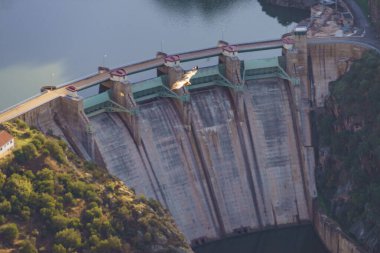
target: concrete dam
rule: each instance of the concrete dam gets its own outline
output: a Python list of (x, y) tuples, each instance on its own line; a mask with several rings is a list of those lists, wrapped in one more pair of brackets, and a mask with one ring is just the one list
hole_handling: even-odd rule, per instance
[[(108, 70), (100, 69), (98, 76), (90, 77), (92, 84), (99, 84), (99, 94), (84, 99), (72, 94), (55, 97), (50, 101), (17, 116), (45, 132), (50, 132), (67, 141), (74, 151), (84, 158), (105, 166), (111, 174), (121, 179), (138, 193), (160, 201), (172, 214), (179, 228), (194, 246), (226, 236), (277, 227), (307, 223), (313, 223), (323, 242), (331, 252), (360, 252), (352, 242), (324, 216), (318, 212), (315, 203), (317, 195), (314, 179), (315, 162), (309, 115), (314, 106), (320, 105), (322, 100), (328, 93), (328, 82), (339, 77), (351, 61), (360, 57), (365, 48), (352, 44), (308, 44), (305, 33), (294, 33), (285, 36), (282, 41), (272, 41), (255, 50), (281, 48), (285, 42), (289, 44), (280, 57), (265, 59), (239, 60), (237, 53), (251, 50), (245, 45), (231, 46), (223, 42), (211, 53), (219, 59), (219, 65), (200, 69), (191, 80), (192, 85), (176, 91), (170, 90), (171, 84), (180, 79), (184, 71), (179, 65), (180, 59), (193, 60), (189, 53), (175, 57), (159, 53), (148, 68), (157, 68), (158, 77), (132, 84), (119, 75), (112, 75), (105, 79)], [(78, 87), (86, 86), (86, 80), (78, 81)], [(208, 57), (196, 53), (193, 58)]]
[(114, 114), (104, 113), (90, 118), (100, 152), (109, 171), (140, 192), (159, 200), (168, 208), (187, 237), (191, 239), (202, 237), (214, 238), (241, 228), (248, 227), (258, 229), (271, 225), (294, 223), (310, 219), (306, 202), (306, 192), (303, 184), (301, 166), (298, 153), (288, 96), (284, 82), (278, 79), (265, 79), (247, 82), (248, 92), (244, 94), (244, 122), (239, 121), (234, 111), (234, 105), (227, 91), (222, 88), (217, 88), (191, 93), (191, 105), (192, 122), (189, 130), (182, 122), (171, 100), (164, 99), (140, 105), (140, 125), (141, 145), (135, 145), (133, 138), (121, 120)]

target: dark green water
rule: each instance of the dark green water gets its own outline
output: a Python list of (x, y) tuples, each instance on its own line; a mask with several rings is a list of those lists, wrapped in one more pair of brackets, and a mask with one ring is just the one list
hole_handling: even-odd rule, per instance
[(292, 227), (253, 233), (229, 238), (219, 241), (209, 243), (194, 249), (196, 253), (329, 253), (324, 247), (322, 243), (314, 231), (311, 225), (303, 225), (296, 227)]

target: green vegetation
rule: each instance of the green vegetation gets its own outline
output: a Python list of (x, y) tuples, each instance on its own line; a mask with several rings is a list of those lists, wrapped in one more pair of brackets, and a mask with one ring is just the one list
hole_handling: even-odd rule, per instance
[[(350, 71), (337, 81), (330, 84), (330, 96), (326, 103), (325, 109), (319, 116), (317, 121), (320, 145), (325, 154), (320, 159), (322, 163), (320, 168), (317, 172), (317, 180), (320, 202), (330, 216), (339, 222), (344, 229), (355, 234), (354, 226), (361, 226), (364, 230), (369, 231), (376, 238), (380, 238), (380, 58), (376, 53), (368, 52), (361, 59), (352, 65)], [(371, 239), (362, 237), (358, 239), (365, 244)], [(372, 243), (372, 247), (379, 247), (379, 242)]]
[(28, 127), (24, 122), (17, 120), (13, 122), (1, 125), (0, 128), (6, 128), (16, 139), (16, 148), (10, 156), (0, 160), (0, 248), (10, 252), (53, 252), (57, 253), (76, 252), (144, 252), (167, 252), (189, 252), (190, 250), (183, 236), (179, 232), (167, 211), (156, 201), (137, 196), (120, 181), (112, 177), (104, 170), (93, 164), (83, 161), (70, 151), (64, 142), (45, 136), (36, 130)]

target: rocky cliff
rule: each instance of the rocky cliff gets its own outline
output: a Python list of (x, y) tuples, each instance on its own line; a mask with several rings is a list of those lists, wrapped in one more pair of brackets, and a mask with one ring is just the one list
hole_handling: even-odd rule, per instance
[(310, 69), (310, 73), (312, 83), (314, 102), (317, 107), (323, 107), (325, 99), (329, 96), (329, 83), (337, 79), (349, 70), (351, 65), (354, 60), (360, 59), (365, 49), (358, 46), (347, 44), (336, 44), (326, 45), (320, 44), (322, 45), (310, 45), (308, 46)]
[(344, 230), (362, 244), (371, 252), (380, 252), (380, 187), (379, 132), (380, 126), (379, 122), (380, 106), (378, 98), (380, 93), (380, 57), (374, 53), (368, 52), (363, 58), (352, 65), (349, 72), (337, 81), (331, 83), (330, 90), (331, 94), (327, 100), (325, 108), (318, 116), (318, 127), (320, 138), (319, 161), (320, 165), (317, 171), (317, 182), (320, 202), (329, 216), (338, 222)]
[(378, 0), (368, 0), (368, 3), (371, 20), (373, 23), (378, 34), (380, 33), (380, 1)]

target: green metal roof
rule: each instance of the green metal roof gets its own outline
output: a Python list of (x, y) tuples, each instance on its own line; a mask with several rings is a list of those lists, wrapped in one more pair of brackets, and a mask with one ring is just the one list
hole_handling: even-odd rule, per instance
[(162, 86), (164, 86), (163, 79), (162, 77), (158, 77), (150, 79), (140, 82), (136, 83), (132, 85), (132, 92), (135, 93), (143, 91), (149, 89), (156, 88)]
[(272, 58), (259, 59), (249, 60), (245, 60), (244, 62), (244, 66), (246, 70), (251, 69), (269, 68), (274, 67), (278, 67), (279, 65), (278, 57), (274, 57)]
[(84, 109), (86, 109), (97, 105), (101, 103), (103, 103), (109, 100), (110, 100), (109, 92), (107, 91), (108, 92), (104, 92), (91, 97), (85, 98), (83, 104), (84, 102)]
[[(203, 68), (200, 68), (197, 72), (192, 78), (198, 78), (210, 76), (216, 75), (220, 75), (219, 69), (219, 65), (217, 65), (215, 66)], [(190, 81), (191, 83), (191, 80)]]

